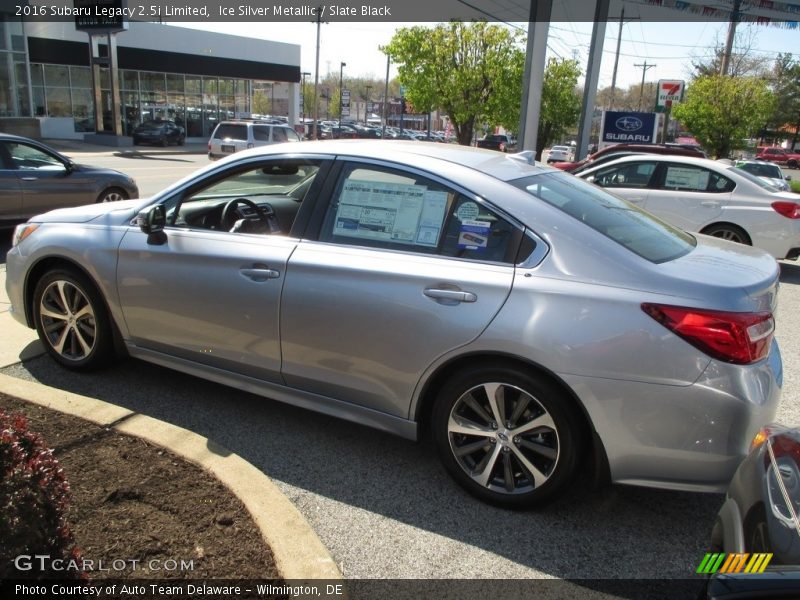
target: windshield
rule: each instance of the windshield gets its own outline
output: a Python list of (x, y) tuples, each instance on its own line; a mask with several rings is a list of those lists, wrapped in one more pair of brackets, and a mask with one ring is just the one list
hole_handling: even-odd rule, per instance
[(697, 243), (692, 236), (667, 224), (656, 217), (609, 193), (572, 175), (561, 172), (548, 172), (511, 181), (509, 183), (548, 203), (578, 220), (643, 258), (655, 263), (666, 262), (687, 254)]

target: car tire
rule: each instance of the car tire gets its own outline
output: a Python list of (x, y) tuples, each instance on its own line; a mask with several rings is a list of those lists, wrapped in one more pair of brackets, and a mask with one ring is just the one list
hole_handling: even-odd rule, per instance
[(166, 136), (162, 136), (160, 140), (160, 146), (164, 147), (168, 147), (169, 143), (167, 138)]
[(96, 201), (98, 203), (115, 202), (129, 199), (128, 194), (123, 189), (116, 187), (111, 187), (100, 193)]
[(752, 242), (750, 236), (741, 228), (733, 224), (725, 223), (720, 223), (705, 228), (701, 233), (734, 242), (746, 245), (751, 246)]
[(74, 269), (63, 268), (48, 272), (39, 280), (34, 290), (32, 312), (37, 332), (48, 353), (60, 364), (70, 369), (85, 370), (106, 366), (116, 359), (113, 331), (108, 311), (102, 298), (94, 285), (86, 276)]
[(787, 166), (790, 168), (798, 168), (798, 161), (793, 159), (787, 162)]
[(181, 136), (180, 138), (179, 136), (178, 142), (177, 142), (179, 146), (184, 146), (185, 144), (185, 136)]
[(467, 491), (483, 501), (506, 508), (525, 509), (543, 505), (563, 494), (576, 477), (583, 448), (582, 422), (571, 398), (558, 386), (549, 380), (498, 364), (468, 370), (451, 378), (440, 391), (433, 408), (432, 433), (440, 458), (448, 472)]

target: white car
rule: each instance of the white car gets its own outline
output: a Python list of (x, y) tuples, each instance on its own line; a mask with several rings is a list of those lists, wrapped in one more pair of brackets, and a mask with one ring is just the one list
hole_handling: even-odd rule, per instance
[(757, 247), (767, 251), (778, 259), (797, 259), (800, 254), (800, 197), (790, 192), (782, 192), (760, 178), (733, 166), (706, 159), (666, 155), (643, 155), (625, 157), (582, 172), (578, 176), (610, 190), (620, 197), (689, 232), (698, 232)]
[(208, 156), (210, 160), (217, 160), (233, 153), (252, 148), (262, 146), (287, 142), (298, 142), (302, 140), (295, 130), (287, 125), (254, 121), (242, 121), (224, 121), (219, 123), (214, 130), (208, 143)]
[(789, 183), (791, 176), (785, 175), (778, 164), (765, 161), (738, 161), (733, 165), (738, 168), (758, 177), (782, 191), (791, 191)]
[(560, 162), (566, 162), (572, 160), (572, 148), (569, 146), (556, 145), (551, 148), (548, 154), (547, 163)]

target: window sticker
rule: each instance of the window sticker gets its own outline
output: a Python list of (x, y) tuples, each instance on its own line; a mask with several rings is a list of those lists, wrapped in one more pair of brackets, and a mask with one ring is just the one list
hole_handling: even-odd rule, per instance
[(491, 223), (473, 220), (463, 221), (459, 231), (458, 247), (462, 249), (470, 249), (475, 250), (483, 248), (487, 248), (490, 234)]
[(406, 244), (415, 244), (434, 247), (438, 245), (447, 204), (447, 192), (427, 190), (426, 186), (362, 180), (347, 180), (343, 187), (333, 229), (333, 235)]
[(668, 166), (664, 187), (704, 191), (707, 189), (710, 172), (703, 169), (676, 167)]
[(463, 222), (476, 219), (479, 215), (479, 206), (474, 202), (469, 201), (461, 204), (456, 211), (455, 215), (459, 220)]

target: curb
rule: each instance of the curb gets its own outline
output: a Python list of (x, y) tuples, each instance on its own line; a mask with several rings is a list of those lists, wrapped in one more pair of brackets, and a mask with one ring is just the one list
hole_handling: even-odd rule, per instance
[(285, 580), (342, 580), (342, 574), (326, 548), (303, 516), (264, 473), (240, 457), (204, 437), (185, 429), (100, 400), (83, 396), (41, 384), (0, 374), (0, 391), (32, 403), (72, 415), (120, 432), (138, 437), (165, 448), (179, 456), (207, 470), (241, 500), (259, 528), (263, 538), (272, 550), (279, 573)]

